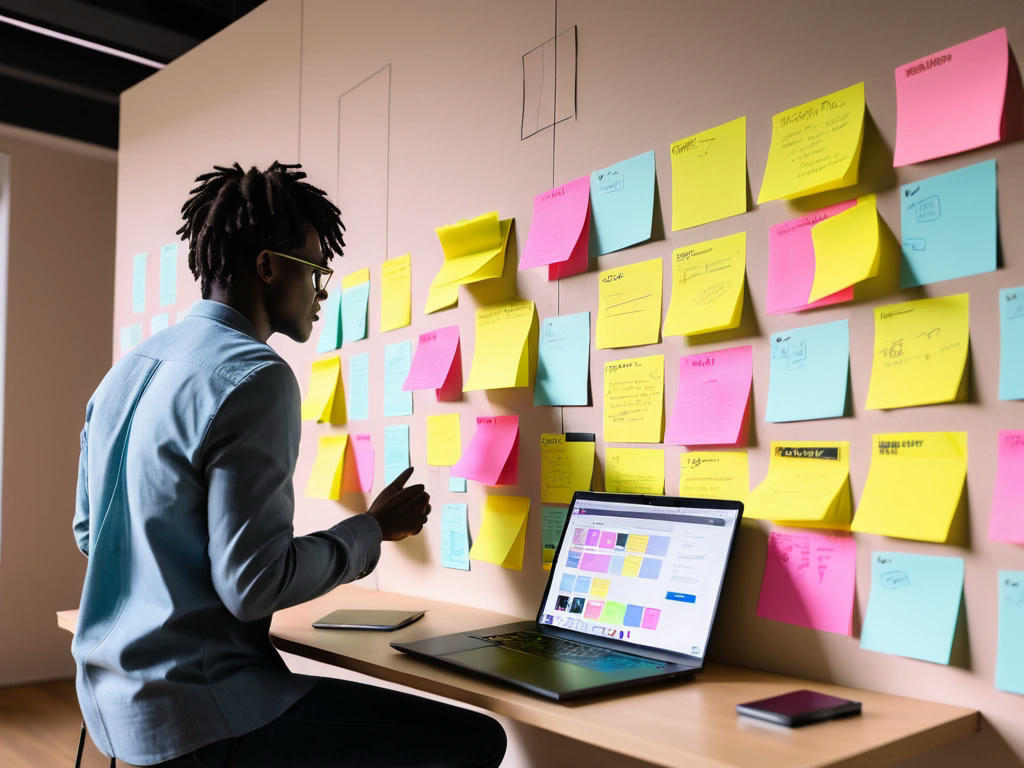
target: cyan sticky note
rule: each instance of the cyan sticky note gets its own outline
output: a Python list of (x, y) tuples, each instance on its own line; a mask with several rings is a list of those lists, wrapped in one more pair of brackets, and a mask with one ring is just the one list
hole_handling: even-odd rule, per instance
[(995, 685), (998, 689), (1024, 695), (1024, 571), (1000, 570), (998, 574), (998, 641)]
[(964, 580), (964, 560), (960, 558), (877, 551), (872, 553), (871, 590), (861, 635), (861, 648), (944, 664), (949, 662), (962, 597)]
[(162, 330), (166, 329), (169, 325), (169, 313), (160, 313), (151, 317), (150, 322), (150, 335), (153, 335)]
[(469, 508), (463, 503), (444, 504), (442, 509), (441, 560), (444, 567), (466, 570), (470, 570), (469, 557), (469, 542), (467, 513)]
[(538, 351), (538, 359), (534, 393), (534, 405), (552, 406), (561, 405), (588, 405), (589, 352), (590, 348), (590, 312), (582, 312), (577, 314), (547, 318), (541, 323)]
[(175, 304), (177, 300), (178, 243), (170, 243), (162, 246), (160, 251), (159, 270), (159, 303), (161, 307)]
[(133, 259), (132, 286), (132, 313), (139, 314), (144, 312), (146, 307), (146, 294), (147, 268), (148, 252), (136, 253)]
[(410, 466), (409, 434), (409, 425), (405, 424), (387, 425), (385, 431), (385, 485), (389, 484), (403, 471)]
[(366, 282), (355, 285), (341, 292), (342, 337), (345, 344), (366, 338), (367, 334), (367, 317), (370, 282)]
[(605, 254), (648, 240), (651, 236), (653, 215), (655, 179), (655, 156), (653, 150), (590, 173), (591, 235), (598, 253)]
[(319, 318), (323, 324), (317, 341), (316, 350), (317, 355), (338, 349), (342, 345), (341, 320), (341, 306), (342, 294), (340, 290), (329, 294), (327, 300), (321, 306)]
[(349, 421), (369, 418), (369, 393), (370, 389), (369, 376), (369, 353), (353, 354), (349, 359), (349, 380), (347, 390), (347, 417)]
[(903, 258), (901, 269), (901, 287), (906, 288), (996, 270), (997, 217), (996, 196), (996, 163), (994, 159), (901, 186), (901, 235)]
[(999, 294), (1000, 331), (1000, 361), (999, 400), (1024, 399), (1024, 285), (1019, 287), (1002, 289)]
[(412, 357), (411, 342), (407, 340), (385, 346), (385, 416), (398, 416), (411, 415), (413, 407), (412, 392), (401, 390), (409, 372)]
[(467, 491), (467, 482), (466, 478), (462, 478), (451, 476), (449, 478), (449, 492), (466, 493)]
[(784, 422), (841, 417), (845, 412), (849, 372), (849, 337), (848, 320), (844, 320), (778, 332), (770, 336), (770, 375), (766, 417), (768, 422)]
[(143, 328), (141, 321), (120, 327), (120, 348), (121, 354), (125, 354), (142, 341)]

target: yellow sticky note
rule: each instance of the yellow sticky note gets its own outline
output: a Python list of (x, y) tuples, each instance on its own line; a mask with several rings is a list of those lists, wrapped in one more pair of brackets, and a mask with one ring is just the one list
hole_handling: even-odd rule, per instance
[(530, 503), (529, 497), (489, 495), (485, 497), (480, 528), (470, 550), (470, 558), (495, 564), (510, 569), (521, 570), (525, 546), (526, 527)]
[(851, 496), (849, 480), (849, 442), (803, 441), (776, 442), (772, 441), (768, 473), (763, 482), (750, 492), (745, 505), (744, 516), (753, 519), (768, 519), (779, 523), (811, 528), (849, 529), (851, 513)]
[(593, 440), (585, 441), (567, 441), (565, 434), (541, 434), (540, 446), (541, 456), (541, 501), (545, 503), (569, 504), (575, 491), (590, 491), (593, 471), (596, 444)]
[(407, 253), (395, 259), (386, 260), (381, 266), (382, 301), (381, 305), (380, 328), (384, 332), (411, 325), (411, 254)]
[(664, 449), (655, 449), (607, 447), (605, 457), (605, 487), (608, 492), (659, 495), (664, 494)]
[(745, 231), (736, 234), (674, 250), (672, 257), (672, 293), (663, 331), (663, 335), (689, 335), (719, 331), (739, 326), (743, 308), (745, 269)]
[(458, 413), (427, 415), (427, 464), (433, 466), (451, 466), (457, 463), (461, 456), (461, 438), (460, 417)]
[(529, 337), (535, 314), (533, 301), (523, 300), (483, 307), (477, 310), (476, 315), (474, 352), (472, 367), (463, 391), (529, 386)]
[(788, 109), (773, 116), (771, 141), (758, 203), (784, 198), (792, 198), (857, 184), (859, 162), (863, 137), (865, 103), (864, 86), (862, 82), (813, 101)]
[(306, 497), (338, 500), (340, 496), (345, 462), (345, 455), (348, 443), (348, 435), (338, 436), (320, 436), (318, 442), (318, 449), (305, 492)]
[(858, 198), (857, 205), (812, 226), (811, 231), (815, 260), (813, 281), (808, 301), (815, 302), (878, 274), (880, 262), (880, 231), (875, 194), (871, 194)]
[(312, 420), (339, 425), (346, 424), (346, 408), (343, 384), (340, 375), (341, 365), (340, 356), (333, 356), (321, 360), (313, 361), (309, 389), (301, 407), (301, 420)]
[(356, 286), (370, 281), (370, 277), (369, 268), (363, 268), (346, 275), (342, 280), (342, 290), (344, 291)]
[(654, 355), (646, 357), (609, 361), (604, 366), (604, 439), (608, 442), (661, 443), (664, 406), (664, 355)]
[(616, 348), (657, 343), (660, 329), (662, 304), (662, 262), (661, 257), (601, 272), (599, 280), (599, 307), (596, 332), (597, 348)]
[(963, 293), (958, 295), (917, 300), (875, 308), (874, 356), (867, 400), (867, 409), (885, 409), (954, 401), (965, 394), (966, 384), (965, 369), (969, 344), (969, 294)]
[(852, 527), (852, 531), (933, 542), (947, 542), (952, 522), (963, 492), (967, 469), (967, 432), (919, 432), (874, 435), (872, 457), (868, 476)]
[(506, 247), (512, 220), (499, 220), (497, 212), (492, 212), (473, 218), (435, 229), (443, 251), (443, 263), (433, 282), (432, 287), (456, 286), (499, 277), (503, 274)]
[(598, 597), (600, 598), (607, 597), (611, 583), (609, 579), (593, 578), (591, 582), (591, 586), (589, 594), (593, 597)]
[(748, 493), (749, 485), (748, 457), (746, 452), (738, 451), (691, 451), (680, 455), (680, 469), (679, 496), (686, 497), (744, 501)]
[(675, 142), (670, 147), (672, 170), (673, 231), (696, 226), (746, 212), (746, 116)]
[(433, 284), (429, 287), (425, 308), (425, 313), (428, 314), (450, 307), (456, 304), (458, 300), (458, 285), (454, 284), (447, 286), (438, 287)]

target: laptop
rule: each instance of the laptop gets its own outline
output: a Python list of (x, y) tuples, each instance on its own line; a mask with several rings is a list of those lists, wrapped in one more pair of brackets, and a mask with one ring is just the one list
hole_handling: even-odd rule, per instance
[(578, 491), (572, 499), (536, 619), (408, 642), (391, 642), (393, 648), (431, 661), (497, 680), (548, 698), (563, 701), (671, 678), (690, 678), (702, 668), (724, 578), (743, 510), (742, 502)]

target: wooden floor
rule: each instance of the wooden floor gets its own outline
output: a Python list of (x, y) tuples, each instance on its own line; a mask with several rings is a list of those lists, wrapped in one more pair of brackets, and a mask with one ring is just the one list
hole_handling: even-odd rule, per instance
[[(61, 680), (14, 687), (0, 688), (0, 765), (4, 768), (72, 768), (74, 765), (82, 720), (72, 680)], [(109, 762), (87, 738), (81, 766), (91, 768), (108, 768)]]

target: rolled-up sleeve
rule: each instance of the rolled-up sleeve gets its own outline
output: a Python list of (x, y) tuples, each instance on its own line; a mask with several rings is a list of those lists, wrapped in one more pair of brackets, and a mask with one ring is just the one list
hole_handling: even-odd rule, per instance
[(198, 456), (205, 474), (208, 491), (209, 556), (214, 587), (227, 609), (240, 620), (251, 621), (267, 617), (275, 611), (313, 599), (340, 584), (362, 577), (374, 569), (380, 555), (381, 531), (376, 521), (368, 515), (355, 515), (326, 530), (295, 538), (293, 526), (294, 504), (293, 478), (298, 452), (300, 428), (299, 390), (292, 371), (283, 363), (271, 363), (253, 372), (225, 398), (212, 420)]

